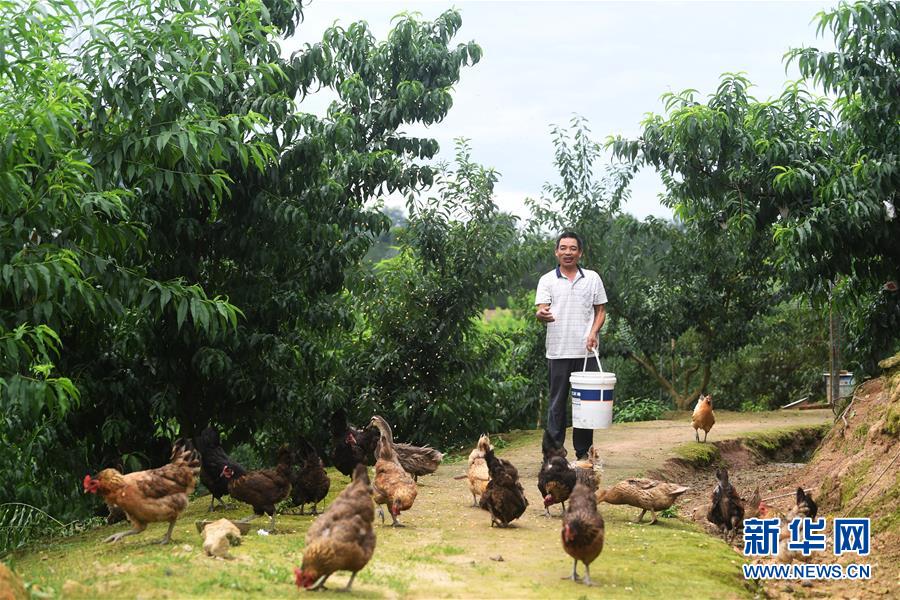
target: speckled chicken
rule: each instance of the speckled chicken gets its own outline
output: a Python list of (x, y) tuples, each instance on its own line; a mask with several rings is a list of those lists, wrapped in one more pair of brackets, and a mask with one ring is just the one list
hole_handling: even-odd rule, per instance
[(108, 505), (120, 507), (126, 514), (133, 528), (107, 537), (103, 542), (116, 542), (124, 537), (140, 533), (145, 530), (149, 523), (169, 522), (168, 530), (160, 543), (169, 543), (178, 516), (187, 508), (189, 495), (194, 491), (200, 468), (200, 457), (188, 440), (177, 440), (174, 445), (169, 463), (159, 468), (123, 474), (115, 469), (108, 468), (99, 472), (96, 478), (86, 475), (83, 482), (84, 492), (100, 494)]
[(401, 466), (417, 481), (418, 477), (434, 473), (438, 468), (443, 459), (444, 454), (428, 446), (415, 446), (411, 444), (398, 442), (394, 444)]
[(544, 431), (542, 446), (543, 459), (541, 468), (538, 475), (538, 487), (542, 497), (545, 510), (545, 516), (550, 516), (549, 507), (557, 503), (561, 503), (563, 514), (565, 511), (565, 503), (575, 486), (577, 478), (574, 467), (565, 459), (567, 453), (564, 447), (557, 443), (548, 432)]
[(576, 471), (577, 481), (587, 486), (593, 491), (597, 490), (602, 481), (603, 465), (599, 450), (592, 445), (589, 449), (587, 457), (585, 459), (577, 461), (573, 465)]
[(562, 542), (564, 550), (574, 559), (571, 580), (578, 581), (577, 566), (578, 561), (582, 561), (585, 566), (585, 575), (582, 582), (586, 585), (592, 585), (589, 573), (589, 566), (599, 555), (603, 549), (605, 533), (604, 520), (598, 512), (596, 500), (592, 490), (584, 484), (577, 483), (570, 496), (570, 502), (569, 509), (564, 516), (562, 531)]
[(692, 425), (695, 430), (695, 437), (697, 442), (700, 442), (699, 435), (699, 429), (704, 430), (704, 437), (703, 441), (705, 444), (709, 432), (715, 423), (715, 415), (713, 411), (712, 399), (710, 395), (701, 395), (699, 398), (692, 415)]
[(402, 526), (398, 519), (400, 513), (412, 507), (417, 495), (417, 484), (400, 464), (394, 445), (393, 436), (390, 426), (385, 419), (377, 415), (372, 418), (371, 425), (377, 428), (381, 434), (376, 451), (375, 476), (373, 487), (375, 503), (379, 505), (379, 512), (384, 523), (384, 515), (380, 505), (387, 505), (392, 518), (392, 526)]
[(744, 516), (744, 508), (743, 503), (738, 493), (730, 483), (727, 470), (723, 467), (716, 470), (717, 483), (712, 493), (711, 500), (711, 505), (707, 514), (707, 520), (717, 526), (721, 532), (725, 532), (729, 542), (733, 539), (738, 530), (742, 529)]
[(302, 565), (299, 569), (295, 569), (295, 581), (298, 587), (315, 590), (324, 588), (325, 581), (336, 571), (351, 571), (351, 577), (344, 591), (349, 591), (357, 573), (365, 567), (373, 555), (377, 539), (373, 530), (374, 508), (372, 501), (372, 489), (365, 464), (357, 464), (352, 477), (352, 481), (334, 500), (330, 505), (312, 524), (307, 533)]
[(492, 448), (488, 434), (483, 434), (479, 439), (475, 449), (472, 450), (469, 456), (466, 476), (473, 499), (472, 507), (477, 507), (479, 501), (487, 486), (490, 479), (490, 474), (485, 457), (485, 453)]
[(649, 509), (652, 517), (650, 524), (657, 523), (656, 511), (664, 510), (671, 507), (680, 495), (689, 490), (687, 486), (643, 478), (631, 478), (619, 482), (613, 486), (605, 489), (597, 489), (596, 494), (597, 501), (617, 505), (627, 505), (642, 509), (642, 511), (634, 522), (641, 522), (645, 514)]
[(304, 438), (300, 436), (293, 450), (293, 465), (290, 478), (291, 484), (291, 498), (293, 507), (300, 506), (299, 514), (303, 515), (305, 504), (313, 504), (311, 514), (318, 515), (317, 504), (326, 497), (330, 488), (330, 479), (318, 454), (311, 444)]
[(485, 459), (489, 469), (490, 479), (480, 501), (480, 507), (490, 513), (492, 518), (491, 526), (506, 527), (514, 520), (519, 518), (527, 508), (528, 502), (519, 478), (517, 469), (507, 460), (496, 457), (492, 448), (485, 451)]

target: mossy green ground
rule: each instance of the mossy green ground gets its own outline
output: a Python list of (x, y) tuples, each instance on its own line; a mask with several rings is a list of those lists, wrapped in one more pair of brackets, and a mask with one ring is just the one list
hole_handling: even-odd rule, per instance
[[(364, 598), (423, 598), (446, 597), (511, 598), (652, 598), (733, 598), (753, 595), (741, 576), (741, 558), (721, 540), (707, 536), (691, 523), (677, 519), (661, 519), (656, 526), (632, 524), (638, 510), (600, 504), (606, 523), (606, 546), (591, 570), (595, 588), (560, 579), (571, 573), (572, 562), (561, 548), (559, 508), (554, 506), (554, 518), (543, 517), (536, 485), (540, 456), (540, 432), (520, 432), (505, 436), (509, 442), (499, 453), (518, 466), (531, 506), (512, 529), (491, 528), (487, 513), (472, 507), (466, 483), (452, 478), (464, 472), (465, 462), (446, 463), (435, 476), (423, 477), (415, 507), (401, 516), (406, 528), (396, 529), (376, 524), (377, 546), (372, 560), (356, 579), (353, 596)], [(102, 538), (127, 526), (123, 524), (102, 528), (74, 537), (49, 541), (11, 557), (8, 563), (32, 585), (32, 591), (49, 597), (136, 598), (290, 598), (302, 594), (293, 585), (292, 568), (300, 563), (310, 516), (279, 516), (277, 535), (261, 536), (254, 531), (232, 550), (233, 560), (220, 560), (204, 557), (194, 521), (207, 516), (208, 497), (194, 500), (175, 528), (173, 545), (160, 546), (150, 543), (163, 535), (165, 525), (152, 525), (147, 532), (114, 545), (101, 544)], [(678, 414), (670, 420), (618, 425), (595, 434), (604, 459), (605, 485), (659, 467), (677, 445), (693, 440), (689, 414)], [(710, 433), (710, 441), (778, 427), (812, 425), (826, 421), (829, 413), (819, 411), (738, 414), (717, 412), (718, 423)], [(331, 499), (349, 480), (333, 472)], [(345, 585), (348, 575), (340, 572), (328, 582), (333, 589)], [(217, 515), (238, 518), (250, 513), (245, 506)], [(253, 524), (265, 528), (266, 521), (258, 518)]]

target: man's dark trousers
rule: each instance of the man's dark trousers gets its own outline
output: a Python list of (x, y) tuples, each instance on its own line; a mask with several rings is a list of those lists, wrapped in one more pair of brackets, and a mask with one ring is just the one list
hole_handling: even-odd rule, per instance
[[(592, 357), (587, 360), (586, 368), (584, 358), (558, 359), (548, 359), (550, 398), (547, 423), (547, 430), (550, 434), (559, 444), (564, 445), (565, 441), (565, 434), (569, 412), (570, 390), (570, 376), (572, 372), (585, 370), (590, 371), (599, 371), (599, 366), (596, 360)], [(573, 444), (576, 457), (584, 457), (593, 443), (593, 430), (573, 428)]]

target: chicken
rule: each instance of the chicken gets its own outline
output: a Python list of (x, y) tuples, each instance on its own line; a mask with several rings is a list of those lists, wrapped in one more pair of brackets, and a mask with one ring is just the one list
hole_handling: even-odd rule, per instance
[(345, 411), (341, 407), (333, 413), (331, 421), (332, 443), (332, 452), (331, 457), (333, 465), (343, 474), (349, 476), (353, 473), (356, 465), (362, 463), (371, 466), (375, 461), (374, 454), (379, 437), (378, 430), (373, 428), (357, 429), (348, 423)]
[(552, 438), (545, 429), (542, 444), (543, 461), (538, 477), (538, 488), (542, 496), (545, 509), (545, 516), (550, 516), (549, 506), (561, 502), (563, 515), (565, 511), (565, 502), (569, 497), (576, 483), (577, 477), (574, 467), (566, 460), (566, 450)]
[(212, 512), (215, 500), (219, 501), (223, 507), (227, 507), (221, 498), (228, 493), (228, 480), (221, 475), (224, 465), (229, 464), (239, 468), (241, 466), (231, 459), (221, 446), (219, 432), (210, 424), (202, 431), (200, 435), (194, 438), (194, 443), (201, 456), (201, 463), (200, 480), (211, 493), (211, 499), (208, 512)]
[(591, 488), (579, 482), (575, 486), (569, 498), (570, 502), (569, 509), (564, 516), (562, 531), (562, 542), (564, 550), (574, 559), (572, 577), (572, 581), (578, 581), (577, 564), (580, 559), (585, 566), (585, 575), (583, 581), (584, 585), (592, 585), (589, 573), (589, 566), (602, 551), (604, 542), (604, 520), (597, 510), (597, 503)]
[(27, 600), (32, 597), (30, 593), (26, 592), (22, 579), (13, 571), (1, 561), (0, 564), (0, 600)]
[(106, 538), (103, 542), (116, 542), (126, 536), (142, 533), (149, 523), (168, 522), (169, 528), (160, 543), (169, 543), (178, 516), (188, 507), (188, 496), (195, 489), (197, 476), (200, 469), (200, 458), (189, 441), (180, 439), (175, 442), (169, 463), (159, 468), (123, 474), (115, 469), (103, 469), (94, 480), (88, 473), (83, 480), (84, 491), (101, 495), (107, 504), (117, 506), (124, 510), (133, 528), (127, 531), (114, 534)]
[(428, 446), (424, 446), (420, 447), (405, 443), (395, 443), (394, 447), (397, 453), (399, 461), (402, 467), (417, 481), (418, 476), (434, 473), (443, 459), (442, 453)]
[(273, 531), (275, 527), (275, 506), (290, 495), (291, 489), (290, 479), (292, 462), (290, 449), (283, 445), (278, 452), (278, 463), (275, 469), (267, 469), (247, 471), (235, 463), (227, 463), (222, 470), (221, 475), (228, 480), (228, 491), (232, 498), (251, 505), (255, 513), (241, 520), (245, 522), (250, 521), (263, 514), (270, 514), (270, 527)]
[(695, 430), (695, 437), (697, 442), (700, 442), (699, 435), (699, 430), (704, 429), (704, 437), (703, 441), (705, 444), (708, 433), (715, 423), (715, 415), (713, 411), (712, 399), (710, 395), (701, 395), (693, 412), (692, 419), (692, 425)]
[[(803, 489), (798, 487), (796, 494), (796, 505), (790, 509), (786, 515), (785, 522), (789, 525), (793, 520), (807, 518), (816, 519), (818, 508), (811, 496), (806, 494)], [(790, 550), (788, 547), (790, 540), (790, 527), (786, 526), (781, 528), (779, 536), (779, 545), (778, 558), (781, 563), (789, 563), (796, 559), (807, 561), (809, 557), (804, 557), (801, 551)], [(802, 523), (799, 528), (799, 535), (796, 541), (805, 541), (805, 527)]]
[(755, 488), (753, 493), (749, 499), (745, 501), (745, 512), (744, 519), (748, 519), (765, 516), (766, 510), (765, 506), (762, 502), (758, 484)]
[(359, 463), (354, 470), (351, 484), (345, 488), (312, 524), (307, 532), (304, 555), (301, 567), (295, 570), (295, 581), (298, 586), (309, 589), (322, 589), (329, 576), (338, 570), (349, 570), (352, 574), (344, 591), (349, 591), (357, 573), (368, 563), (374, 552), (376, 537), (373, 530), (374, 512), (372, 497), (373, 492), (365, 465)]
[(811, 495), (806, 494), (803, 489), (798, 487), (797, 492), (795, 509), (798, 517), (807, 517), (813, 520), (817, 518), (818, 508)]
[(729, 482), (727, 469), (723, 467), (716, 470), (717, 483), (713, 491), (711, 499), (711, 505), (707, 514), (707, 520), (717, 526), (719, 530), (729, 532), (728, 538), (729, 542), (743, 525), (744, 513), (744, 506), (739, 495), (733, 486)]
[(489, 471), (485, 457), (486, 451), (492, 448), (488, 434), (483, 434), (479, 439), (475, 449), (472, 450), (469, 456), (468, 467), (466, 475), (473, 498), (473, 507), (477, 507), (480, 499), (485, 490), (490, 479)]
[(577, 480), (590, 488), (595, 492), (598, 488), (602, 479), (603, 466), (599, 451), (592, 445), (588, 452), (588, 456), (584, 459), (574, 463)]
[(312, 515), (318, 514), (316, 505), (326, 497), (330, 488), (330, 481), (321, 459), (310, 443), (305, 439), (300, 437), (293, 455), (294, 466), (290, 475), (292, 507), (300, 506), (300, 514), (304, 515), (304, 506), (308, 503), (313, 503)]
[[(375, 503), (380, 505), (387, 504), (392, 518), (392, 526), (402, 526), (397, 517), (403, 511), (409, 510), (412, 506), (417, 495), (417, 487), (416, 483), (400, 464), (394, 445), (392, 432), (389, 424), (381, 417), (376, 415), (372, 417), (371, 425), (379, 429), (380, 437), (376, 451), (377, 459), (375, 464), (374, 497)], [(383, 524), (384, 520), (383, 509), (379, 506), (379, 510)]]
[(507, 527), (510, 522), (520, 517), (528, 506), (528, 502), (519, 479), (517, 469), (508, 461), (495, 456), (493, 449), (489, 448), (485, 453), (485, 459), (489, 469), (490, 479), (480, 501), (480, 507), (490, 513), (492, 518), (491, 526)]
[(642, 509), (642, 511), (634, 522), (641, 522), (645, 514), (649, 510), (652, 516), (651, 525), (657, 522), (656, 511), (664, 510), (671, 507), (679, 496), (691, 488), (682, 485), (643, 478), (633, 478), (621, 481), (613, 486), (605, 489), (598, 489), (595, 494), (597, 501), (617, 505), (627, 505)]

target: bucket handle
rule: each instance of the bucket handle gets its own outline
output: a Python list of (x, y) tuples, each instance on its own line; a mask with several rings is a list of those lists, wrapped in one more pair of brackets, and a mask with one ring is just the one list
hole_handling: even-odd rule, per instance
[[(602, 365), (599, 358), (599, 354), (595, 346), (593, 352), (594, 356), (597, 361), (599, 369), (601, 373), (603, 372)], [(586, 372), (586, 368), (588, 357), (588, 353), (585, 356), (582, 372)]]

